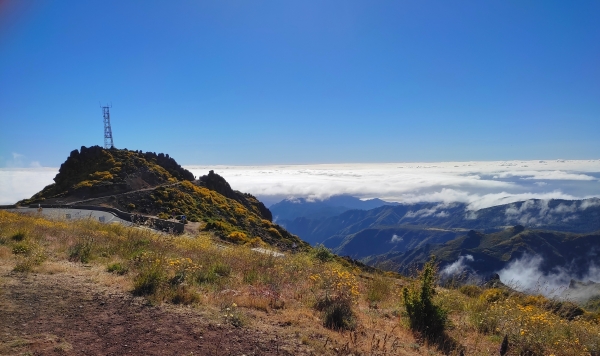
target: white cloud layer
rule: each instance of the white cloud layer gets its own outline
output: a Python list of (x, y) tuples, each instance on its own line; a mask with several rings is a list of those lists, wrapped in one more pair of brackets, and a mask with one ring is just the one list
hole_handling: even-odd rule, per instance
[(58, 172), (58, 168), (0, 168), (0, 205), (9, 204), (13, 204), (22, 199), (30, 197), (42, 189), (47, 185), (53, 183), (53, 179)]
[(469, 262), (473, 262), (474, 260), (473, 256), (469, 254), (458, 257), (458, 260), (453, 263), (446, 266), (441, 272), (442, 276), (445, 277), (457, 276), (464, 272), (468, 268), (467, 263)]
[(596, 283), (600, 282), (600, 269), (592, 262), (587, 268), (587, 272), (582, 276), (575, 274), (566, 267), (555, 267), (550, 273), (543, 273), (541, 267), (544, 259), (538, 255), (529, 255), (525, 254), (520, 258), (512, 261), (498, 273), (502, 282), (520, 291), (532, 293), (540, 293), (550, 297), (562, 296), (567, 299), (579, 301), (584, 301), (593, 295), (587, 295), (585, 290), (576, 290), (568, 289), (571, 280), (591, 281)]
[[(411, 203), (418, 202), (439, 202), (447, 204), (454, 202), (468, 203), (471, 210), (530, 199), (580, 199), (600, 196), (600, 160), (556, 160), (550, 161), (445, 162), (435, 163), (339, 164), (251, 166), (185, 166), (197, 176), (206, 175), (210, 169), (224, 177), (234, 189), (254, 194), (269, 205), (285, 198), (296, 198), (323, 199), (333, 195), (346, 194), (366, 199), (379, 198), (390, 201)], [(0, 204), (9, 204), (30, 196), (52, 182), (58, 168), (39, 168), (0, 168)], [(23, 157), (14, 157), (15, 161)]]
[(472, 210), (530, 199), (580, 199), (600, 196), (600, 160), (556, 160), (551, 161), (459, 162), (419, 163), (350, 164), (251, 166), (185, 166), (197, 176), (204, 175), (211, 169), (225, 178), (234, 189), (254, 194), (269, 204), (285, 198), (295, 198), (324, 199), (333, 195), (346, 194), (364, 198), (380, 198), (388, 201), (412, 203), (419, 202), (466, 202)]

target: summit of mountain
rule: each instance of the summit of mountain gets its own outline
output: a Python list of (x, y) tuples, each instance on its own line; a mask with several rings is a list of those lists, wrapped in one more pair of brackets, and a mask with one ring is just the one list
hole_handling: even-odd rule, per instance
[(182, 167), (172, 158), (168, 154), (127, 150), (114, 148), (106, 149), (99, 146), (83, 147), (78, 150), (73, 150), (60, 168), (52, 183), (30, 198), (19, 202), (22, 205), (41, 202), (50, 203), (57, 203), (70, 202), (83, 199), (109, 195), (156, 187), (163, 184), (184, 181), (195, 181), (192, 173)]
[(72, 151), (61, 167), (52, 184), (47, 186), (29, 199), (21, 200), (17, 205), (44, 204), (56, 204), (76, 207), (81, 205), (110, 207), (134, 213), (166, 219), (175, 218), (181, 220), (184, 215), (187, 222), (196, 223), (199, 228), (210, 231), (221, 238), (236, 243), (248, 243), (259, 244), (264, 242), (284, 250), (295, 248), (305, 248), (307, 244), (277, 224), (272, 223), (272, 213), (257, 198), (249, 194), (233, 190), (226, 180), (212, 171), (196, 180), (192, 173), (182, 167), (167, 154), (111, 148), (107, 149), (97, 146)]

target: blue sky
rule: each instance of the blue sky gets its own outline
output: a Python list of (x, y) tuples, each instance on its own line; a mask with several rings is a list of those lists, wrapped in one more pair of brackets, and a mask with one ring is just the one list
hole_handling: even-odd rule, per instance
[(37, 165), (58, 167), (73, 149), (103, 143), (102, 113), (98, 103), (112, 103), (111, 116), (116, 147), (168, 153), (183, 164), (285, 164), (363, 162), (402, 162), (536, 159), (597, 159), (600, 151), (600, 20), (600, 2), (594, 1), (378, 1), (107, 1), (1, 1), (0, 9), (0, 167)]

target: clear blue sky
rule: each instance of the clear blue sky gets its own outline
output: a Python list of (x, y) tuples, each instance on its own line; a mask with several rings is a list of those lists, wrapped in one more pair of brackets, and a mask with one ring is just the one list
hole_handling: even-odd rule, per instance
[(102, 113), (98, 103), (110, 103), (115, 147), (168, 153), (183, 164), (250, 164), (532, 159), (591, 159), (600, 157), (600, 1), (592, 1), (236, 1), (158, 1), (64, 0), (58, 1), (0, 0), (0, 167), (16, 163), (14, 153), (22, 155), (22, 165), (35, 160), (44, 166), (59, 166), (73, 149), (103, 143)]

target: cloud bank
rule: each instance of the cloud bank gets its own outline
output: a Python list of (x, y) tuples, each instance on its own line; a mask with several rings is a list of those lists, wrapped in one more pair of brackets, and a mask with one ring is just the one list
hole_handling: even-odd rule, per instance
[[(394, 202), (408, 203), (423, 202), (437, 202), (448, 204), (455, 202), (468, 203), (471, 210), (531, 199), (581, 199), (600, 196), (600, 160), (556, 160), (552, 161), (511, 161), (411, 163), (294, 165), (248, 166), (184, 166), (197, 176), (206, 175), (210, 169), (224, 177), (234, 189), (253, 194), (269, 205), (286, 198), (324, 199), (334, 195), (348, 194), (363, 199), (378, 198)], [(0, 204), (9, 204), (29, 197), (51, 182), (59, 168), (39, 168), (0, 168)], [(13, 161), (18, 162), (22, 157), (16, 156)]]
[(468, 269), (467, 262), (473, 262), (474, 260), (473, 256), (469, 254), (466, 255), (461, 256), (453, 263), (448, 265), (440, 272), (443, 277), (448, 277), (455, 276), (459, 275), (464, 272)]
[(460, 202), (469, 204), (471, 210), (531, 199), (581, 199), (600, 196), (600, 160), (556, 160), (552, 161), (514, 161), (364, 164), (283, 165), (271, 166), (185, 166), (196, 175), (204, 175), (211, 169), (225, 178), (234, 189), (254, 194), (269, 205), (285, 198), (325, 199), (333, 195), (347, 194), (364, 199), (379, 198), (389, 201), (405, 203), (426, 202), (438, 202), (445, 203)]
[(22, 199), (28, 198), (44, 188), (47, 185), (53, 183), (53, 179), (58, 172), (58, 168), (0, 168), (0, 205), (9, 204), (13, 204)]
[(600, 283), (600, 269), (593, 263), (589, 266), (587, 272), (582, 275), (578, 275), (566, 267), (556, 267), (549, 273), (544, 273), (541, 268), (544, 259), (538, 255), (524, 255), (520, 258), (512, 261), (498, 273), (502, 282), (517, 290), (535, 294), (539, 293), (551, 297), (562, 297), (566, 299), (577, 301), (585, 301), (595, 293), (599, 293), (597, 288), (569, 288), (571, 280)]

